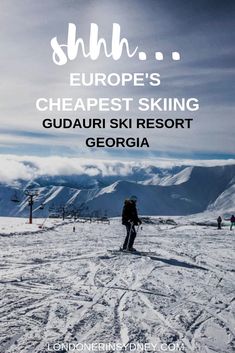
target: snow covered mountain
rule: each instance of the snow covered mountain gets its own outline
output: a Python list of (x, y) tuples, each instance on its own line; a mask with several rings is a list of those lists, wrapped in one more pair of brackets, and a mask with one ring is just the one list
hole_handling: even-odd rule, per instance
[[(65, 186), (79, 189), (98, 188), (102, 188), (110, 185), (118, 181), (131, 181), (147, 185), (151, 184), (152, 185), (164, 184), (169, 185), (173, 183), (179, 183), (183, 181), (183, 178), (187, 178), (187, 175), (190, 174), (191, 167), (185, 168), (187, 167), (178, 166), (168, 169), (158, 168), (154, 166), (148, 166), (147, 168), (140, 166), (132, 166), (128, 172), (124, 172), (120, 166), (120, 171), (113, 172), (107, 175), (100, 169), (92, 165), (88, 165), (87, 173), (66, 175), (57, 175), (53, 176), (43, 175), (33, 180), (41, 186), (55, 185), (56, 186)], [(88, 173), (94, 168), (94, 175)]]
[(146, 185), (160, 185), (164, 186), (177, 185), (187, 181), (190, 177), (193, 167), (187, 167), (174, 174), (175, 173), (165, 173), (165, 175), (163, 175), (159, 173), (155, 175), (149, 179), (145, 180), (142, 182), (140, 182), (141, 184)]
[[(206, 211), (234, 212), (235, 206), (235, 165), (225, 165), (227, 166), (207, 167), (177, 167), (170, 169), (162, 169), (151, 166), (145, 169), (134, 168), (128, 176), (102, 176), (102, 173), (93, 177), (84, 175), (58, 176), (43, 176), (34, 180), (29, 184), (39, 191), (39, 195), (35, 198), (34, 213), (35, 217), (45, 217), (50, 213), (60, 213), (63, 207), (68, 210), (76, 210), (83, 215), (116, 216), (120, 215), (124, 199), (133, 194), (137, 196), (139, 200), (138, 205), (141, 215), (186, 215)], [(27, 216), (29, 211), (28, 202), (23, 190), (30, 185), (20, 179), (16, 187), (4, 184), (0, 184), (0, 216)]]

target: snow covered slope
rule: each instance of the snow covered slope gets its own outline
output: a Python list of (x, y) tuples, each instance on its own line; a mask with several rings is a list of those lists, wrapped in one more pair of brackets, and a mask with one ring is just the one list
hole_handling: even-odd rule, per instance
[(153, 176), (153, 177), (142, 182), (141, 183), (141, 184), (146, 185), (160, 185), (165, 186), (176, 185), (181, 184), (189, 180), (193, 167), (187, 167), (175, 174), (168, 171), (165, 175), (159, 174)]
[[(71, 224), (41, 233), (0, 237), (1, 242), (0, 256), (3, 260), (0, 267), (0, 351), (5, 353), (88, 352), (98, 352), (97, 348), (89, 351), (84, 345), (99, 343), (118, 344), (120, 349), (108, 348), (101, 352), (133, 352), (138, 353), (151, 352), (214, 353), (234, 353), (235, 323), (235, 266), (235, 261), (233, 248), (234, 238), (229, 229), (217, 230), (213, 227), (185, 224), (185, 218), (176, 219), (177, 225), (156, 224), (153, 218), (151, 224), (145, 224), (136, 239), (135, 247), (143, 252), (142, 256), (132, 254), (107, 252), (107, 248), (117, 249), (123, 241), (124, 230), (119, 219), (112, 219), (110, 225), (93, 223), (76, 223), (76, 233)], [(71, 350), (61, 345), (71, 343)]]
[(227, 189), (219, 195), (219, 196), (213, 203), (208, 206), (208, 211), (224, 211), (232, 213), (235, 213), (235, 183)]

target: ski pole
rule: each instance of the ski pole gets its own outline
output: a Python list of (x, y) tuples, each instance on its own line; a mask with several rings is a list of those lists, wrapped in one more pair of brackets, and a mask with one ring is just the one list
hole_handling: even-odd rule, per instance
[(136, 231), (136, 235), (137, 235), (140, 227), (139, 223)]

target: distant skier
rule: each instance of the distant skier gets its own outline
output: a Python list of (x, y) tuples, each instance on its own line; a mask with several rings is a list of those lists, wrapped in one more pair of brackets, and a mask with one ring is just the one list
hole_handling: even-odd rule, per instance
[(135, 226), (141, 224), (141, 220), (139, 219), (136, 207), (137, 197), (133, 195), (133, 196), (130, 197), (130, 199), (125, 200), (123, 209), (122, 214), (122, 224), (126, 226), (126, 230), (127, 232), (125, 240), (123, 246), (123, 250), (134, 251), (133, 245), (136, 237), (136, 233)]
[(231, 231), (234, 225), (235, 227), (235, 217), (233, 214), (230, 219), (231, 225), (230, 224), (230, 229)]
[(73, 226), (73, 232), (77, 231), (76, 230), (75, 226)]
[(217, 219), (218, 229), (221, 229), (222, 219), (220, 215)]

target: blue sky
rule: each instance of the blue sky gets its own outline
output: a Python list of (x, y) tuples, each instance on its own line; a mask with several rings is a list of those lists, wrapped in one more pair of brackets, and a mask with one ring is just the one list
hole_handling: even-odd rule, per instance
[[(235, 56), (235, 32), (234, 28), (235, 2), (231, 0), (218, 1), (214, 0), (197, 0), (115, 1), (62, 1), (2, 0), (0, 6), (0, 41), (1, 45), (0, 62), (1, 81), (0, 90), (0, 153), (5, 154), (45, 156), (55, 155), (88, 158), (95, 158), (112, 159), (141, 159), (160, 157), (207, 159), (230, 158), (234, 156), (235, 146), (234, 132), (235, 128), (234, 112), (235, 72), (234, 68)], [(100, 95), (110, 97), (197, 97), (200, 101), (200, 110), (193, 114), (194, 124), (190, 130), (181, 131), (174, 129), (143, 132), (122, 131), (123, 136), (147, 136), (150, 142), (151, 148), (138, 150), (104, 149), (90, 150), (84, 146), (85, 137), (98, 135), (111, 136), (120, 136), (120, 131), (80, 131), (44, 130), (41, 124), (43, 114), (36, 111), (35, 100), (40, 97), (100, 97)], [(137, 46), (146, 53), (148, 58), (145, 62), (124, 57), (115, 63), (102, 57), (96, 62), (79, 58), (62, 67), (58, 67), (53, 63), (50, 41), (56, 35), (62, 42), (66, 41), (68, 22), (76, 23), (79, 35), (87, 39), (91, 21), (99, 25), (101, 35), (109, 41), (113, 22), (120, 23), (123, 36), (127, 37), (133, 47)], [(160, 72), (162, 84), (156, 88), (138, 87), (114, 88), (72, 88), (68, 85), (70, 72)], [(153, 59), (154, 51), (162, 51), (166, 58), (163, 62), (158, 62)], [(174, 63), (170, 58), (171, 51), (180, 51), (182, 60)], [(187, 113), (180, 113), (180, 117), (187, 117)], [(138, 112), (133, 111), (132, 115), (134, 119)]]

